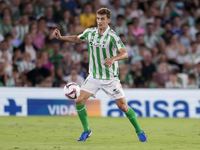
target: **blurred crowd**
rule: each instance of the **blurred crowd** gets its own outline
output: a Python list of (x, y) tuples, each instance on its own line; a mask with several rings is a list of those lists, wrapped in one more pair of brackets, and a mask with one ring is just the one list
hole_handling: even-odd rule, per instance
[(79, 35), (87, 28), (96, 26), (96, 11), (102, 7), (106, 7), (110, 9), (112, 13), (110, 27), (118, 34), (125, 45), (128, 52), (129, 58), (125, 60), (119, 61), (119, 76), (123, 88), (182, 88), (195, 89), (200, 87), (200, 0), (117, 0), (0, 0), (0, 86), (37, 87), (62, 87), (69, 82), (76, 82), (81, 86), (88, 74), (88, 52), (86, 43), (76, 44), (57, 40), (52, 36), (52, 32), (57, 28), (61, 31), (61, 35), (67, 36), (72, 35)]

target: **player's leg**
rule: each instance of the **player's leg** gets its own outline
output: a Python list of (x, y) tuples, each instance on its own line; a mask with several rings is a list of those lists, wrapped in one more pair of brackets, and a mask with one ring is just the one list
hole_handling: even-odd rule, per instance
[(90, 137), (92, 133), (89, 127), (87, 117), (87, 111), (85, 107), (85, 103), (90, 96), (95, 96), (96, 92), (99, 90), (98, 83), (95, 79), (89, 76), (88, 77), (83, 84), (81, 88), (80, 94), (78, 98), (75, 100), (77, 112), (83, 126), (84, 130), (84, 131), (81, 136), (78, 140), (79, 141), (84, 141), (89, 137)]
[(141, 129), (137, 120), (137, 118), (134, 111), (131, 107), (129, 107), (125, 99), (125, 97), (121, 97), (123, 98), (119, 98), (115, 100), (118, 107), (124, 112), (131, 123), (134, 127), (136, 132), (138, 135), (140, 142), (147, 142), (147, 139), (145, 134), (143, 130)]
[(85, 107), (85, 103), (87, 100), (92, 94), (88, 92), (82, 90), (80, 91), (80, 95), (75, 101), (76, 106), (78, 117), (79, 115), (79, 119), (80, 119), (83, 126), (84, 132), (88, 132), (90, 131), (87, 118), (87, 112)]
[(115, 100), (118, 107), (125, 113), (127, 117), (130, 121), (131, 123), (134, 127), (137, 134), (141, 133), (143, 132), (139, 125), (138, 120), (137, 122), (137, 118), (134, 111), (131, 107), (129, 107), (124, 97), (122, 98), (120, 98)]

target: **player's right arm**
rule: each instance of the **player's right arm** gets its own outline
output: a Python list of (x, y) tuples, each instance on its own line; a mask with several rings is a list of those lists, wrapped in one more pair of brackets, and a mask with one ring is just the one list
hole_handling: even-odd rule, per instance
[(59, 40), (70, 42), (75, 43), (81, 43), (85, 41), (81, 40), (78, 36), (61, 36), (60, 31), (57, 29), (55, 29), (53, 33), (53, 36)]

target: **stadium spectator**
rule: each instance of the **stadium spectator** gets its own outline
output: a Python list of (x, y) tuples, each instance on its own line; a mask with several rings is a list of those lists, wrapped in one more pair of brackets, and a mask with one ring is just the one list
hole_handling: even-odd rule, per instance
[(84, 14), (83, 12), (80, 16), (80, 20), (81, 26), (85, 28), (85, 29), (91, 27), (91, 26), (95, 26), (96, 21), (96, 17), (92, 10), (92, 5), (90, 3), (86, 3), (88, 4), (85, 4), (84, 9)]
[(143, 16), (140, 17), (140, 21), (139, 26), (145, 28), (147, 24), (151, 24), (149, 23), (153, 24), (154, 23), (155, 15), (153, 13), (152, 8), (148, 8)]
[(29, 18), (29, 21), (32, 21), (37, 19), (37, 16), (35, 12), (34, 11), (34, 10), (33, 6), (31, 2), (30, 2), (26, 4), (25, 5), (24, 7), (26, 8), (22, 9), (20, 9), (25, 11), (21, 13), (23, 14), (27, 14)]
[(88, 75), (89, 67), (89, 63), (88, 56), (89, 58), (88, 54), (88, 50), (86, 49), (84, 49), (84, 51), (83, 49), (81, 53), (82, 57), (81, 63), (83, 71), (87, 74), (85, 75)]
[(62, 18), (62, 16), (64, 12), (66, 9), (65, 7), (61, 5), (61, 0), (52, 0), (54, 1), (53, 6), (54, 17), (59, 20), (63, 19)]
[(81, 53), (84, 48), (83, 45), (84, 47), (83, 43), (77, 43), (74, 48), (75, 48), (72, 52), (72, 58), (73, 62), (75, 60), (81, 61), (82, 58)]
[(186, 72), (190, 74), (195, 72), (196, 63), (195, 65), (196, 60), (200, 59), (200, 56), (196, 53), (198, 44), (196, 43), (198, 42), (192, 42), (191, 45), (191, 53), (189, 53), (185, 56), (184, 65), (184, 66), (186, 70)]
[(85, 72), (83, 70), (81, 64), (81, 62), (77, 60), (73, 61), (73, 68), (76, 68), (78, 72), (78, 74), (84, 78), (85, 80), (86, 78), (87, 77)]
[(70, 52), (66, 52), (63, 57), (64, 58), (60, 60), (58, 64), (58, 69), (61, 69), (63, 71), (64, 75), (69, 75), (72, 68), (73, 62), (71, 57), (71, 53)]
[(7, 81), (7, 77), (8, 79), (5, 67), (5, 60), (1, 58), (0, 59), (0, 86), (5, 86), (5, 85)]
[(78, 84), (80, 86), (83, 84), (84, 80), (84, 78), (82, 76), (78, 75), (78, 70), (76, 68), (72, 68), (70, 74), (70, 75), (64, 77), (63, 80), (67, 82), (67, 83), (74, 82)]
[[(6, 2), (4, 1), (0, 1), (0, 16), (2, 16), (3, 12), (3, 11), (7, 6)], [(1, 21), (0, 20), (0, 22), (1, 22)]]
[(195, 25), (190, 27), (189, 32), (189, 34), (192, 38), (194, 42), (196, 39), (196, 35), (199, 31), (200, 33), (200, 18), (199, 18), (195, 21)]
[(45, 7), (45, 0), (38, 0), (36, 1), (38, 2), (33, 4), (34, 11), (39, 19), (40, 17), (44, 16), (45, 12), (44, 14), (45, 9), (44, 5)]
[(170, 15), (171, 11), (170, 13), (170, 9), (167, 5), (166, 7), (165, 5), (164, 10), (162, 17), (162, 19), (161, 23), (162, 21), (161, 26), (164, 27), (167, 22), (171, 22), (172, 20), (171, 16)]
[(12, 76), (7, 80), (6, 85), (6, 86), (11, 87), (18, 86), (19, 84), (18, 85), (20, 75), (17, 69), (13, 69), (12, 74)]
[(133, 18), (133, 28), (132, 33), (134, 36), (138, 36), (138, 35), (146, 33), (145, 32), (145, 30), (141, 27), (139, 25), (139, 19), (137, 18)]
[(14, 48), (13, 50), (13, 54), (12, 59), (13, 65), (18, 65), (22, 60), (23, 59), (21, 50), (18, 48)]
[(53, 7), (51, 6), (47, 6), (45, 9), (45, 15), (46, 23), (47, 27), (56, 27), (58, 22), (58, 18), (55, 18), (54, 13)]
[(171, 88), (169, 89), (174, 88), (172, 89), (177, 88), (181, 88), (181, 84), (179, 82), (178, 84), (178, 79), (177, 74), (174, 70), (174, 72), (171, 72), (169, 77), (169, 81), (167, 83), (166, 81), (165, 88)]
[(169, 46), (171, 35), (172, 37), (172, 33), (171, 29), (172, 31), (172, 26), (170, 22), (167, 22), (164, 27), (165, 32), (164, 33), (162, 36), (162, 37), (164, 40), (167, 46), (168, 44)]
[(119, 75), (120, 81), (124, 82), (124, 87), (129, 88), (127, 87), (132, 87), (133, 85), (133, 81), (132, 76), (129, 72), (128, 74), (129, 70), (129, 69), (127, 65), (123, 64), (122, 63), (119, 67)]
[(73, 24), (75, 28), (75, 34), (77, 35), (81, 34), (84, 30), (84, 28), (85, 27), (81, 26), (80, 21), (80, 19), (78, 15), (75, 15), (74, 18)]
[(11, 16), (9, 15), (3, 15), (2, 19), (2, 23), (0, 25), (1, 26), (0, 31), (0, 35), (1, 33), (4, 37), (8, 32), (9, 34), (9, 32), (12, 27), (11, 20)]
[(6, 40), (5, 40), (1, 42), (0, 45), (0, 58), (5, 52), (8, 56), (8, 59), (9, 63), (12, 63), (12, 54), (8, 51), (9, 49), (8, 41)]
[(42, 60), (40, 59), (36, 59), (35, 62), (35, 68), (27, 73), (26, 75), (27, 79), (27, 81), (31, 82), (32, 87), (33, 86), (37, 86), (37, 83), (38, 85), (41, 81), (42, 80), (45, 78), (50, 76), (51, 74), (51, 72), (46, 68), (41, 66), (44, 64), (42, 64)]
[(182, 65), (184, 62), (184, 56), (186, 52), (186, 50), (184, 46), (184, 44), (183, 46), (180, 42), (179, 44), (178, 38), (176, 34), (173, 34), (170, 38), (170, 42), (168, 46), (167, 45), (165, 53), (168, 59), (168, 63), (172, 64), (170, 65), (175, 65), (175, 68), (176, 66), (178, 70), (182, 71)]
[(145, 13), (140, 9), (139, 9), (138, 5), (138, 1), (131, 1), (130, 4), (131, 12), (131, 16), (130, 14), (131, 18), (139, 18)]
[(53, 63), (49, 61), (49, 57), (48, 52), (44, 51), (43, 50), (40, 54), (40, 58), (42, 61), (42, 67), (46, 68), (51, 72), (51, 76), (54, 77), (55, 75), (55, 68)]
[(151, 80), (153, 75), (156, 71), (155, 65), (152, 63), (152, 55), (150, 51), (144, 51), (143, 54), (142, 59), (143, 57), (142, 64), (142, 73), (146, 80), (150, 81)]
[(16, 48), (20, 46), (22, 42), (18, 37), (17, 39), (17, 32), (15, 28), (13, 27), (14, 28), (10, 29), (10, 33), (12, 42), (12, 46)]
[(61, 5), (65, 7), (66, 7), (66, 10), (67, 8), (70, 12), (72, 16), (73, 14), (73, 16), (77, 13), (77, 9), (78, 5), (76, 1), (72, 0), (62, 0), (62, 1)]
[(173, 34), (177, 34), (178, 38), (180, 36), (181, 32), (181, 26), (180, 17), (178, 16), (174, 16), (173, 21), (172, 32)]
[(189, 25), (187, 24), (183, 24), (181, 28), (181, 34), (179, 38), (179, 42), (184, 45), (184, 46), (186, 49), (187, 52), (189, 48), (190, 46), (191, 41), (192, 43), (192, 38), (191, 37), (188, 33), (189, 29)]
[(193, 74), (189, 74), (188, 80), (187, 89), (197, 89), (198, 87), (195, 80), (196, 80), (195, 75)]
[(118, 15), (124, 15), (124, 10), (121, 6), (121, 0), (114, 0), (113, 3), (113, 5), (110, 9), (112, 13), (111, 18), (111, 24), (115, 26), (116, 24), (116, 22), (115, 21)]
[(122, 15), (118, 15), (116, 19), (116, 22), (115, 31), (118, 35), (122, 34), (126, 34), (127, 30), (126, 25), (124, 23), (124, 16)]
[(31, 59), (33, 62), (36, 58), (36, 53), (38, 49), (37, 48), (34, 44), (33, 46), (33, 41), (32, 37), (30, 33), (29, 33), (25, 35), (24, 38), (24, 43), (23, 43), (18, 47), (21, 49), (22, 53), (26, 52), (30, 53), (31, 57)]
[(161, 19), (163, 19), (159, 16), (157, 16), (155, 17), (154, 28), (154, 33), (158, 35), (158, 36), (162, 36), (165, 32), (164, 28), (161, 27)]
[(20, 23), (16, 28), (17, 34), (17, 38), (21, 40), (22, 42), (23, 40), (25, 35), (28, 33), (29, 29), (29, 19), (27, 14), (23, 14), (25, 15), (22, 15)]
[(26, 73), (35, 68), (35, 65), (32, 61), (31, 63), (31, 58), (30, 53), (26, 52), (23, 53), (22, 61), (17, 64), (18, 70), (20, 74), (22, 73)]
[(62, 19), (60, 20), (60, 24), (61, 30), (63, 33), (64, 34), (68, 33), (67, 32), (67, 27), (71, 19), (71, 15), (69, 10), (65, 10), (63, 14), (62, 15)]

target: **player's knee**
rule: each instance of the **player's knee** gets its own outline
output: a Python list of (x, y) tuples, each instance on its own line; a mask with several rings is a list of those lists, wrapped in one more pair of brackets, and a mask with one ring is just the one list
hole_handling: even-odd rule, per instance
[(75, 99), (75, 104), (81, 105), (84, 104), (85, 100), (84, 102), (84, 98), (78, 97), (79, 98)]
[(127, 112), (129, 108), (127, 104), (121, 104), (118, 106), (123, 112)]

